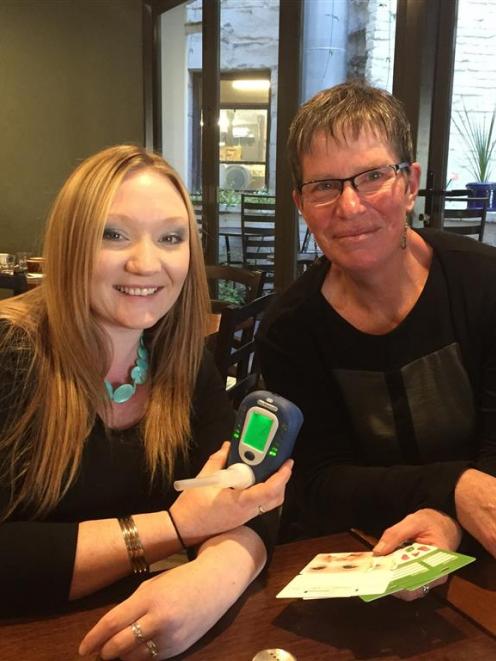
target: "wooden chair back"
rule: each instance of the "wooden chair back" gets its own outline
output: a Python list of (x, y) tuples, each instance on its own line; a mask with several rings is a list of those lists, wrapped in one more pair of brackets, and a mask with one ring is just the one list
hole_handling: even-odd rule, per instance
[(254, 337), (259, 321), (276, 294), (267, 294), (241, 306), (229, 305), (222, 310), (219, 329), (215, 336), (210, 337), (214, 339), (213, 348), (215, 361), (223, 380), (227, 382), (227, 377), (231, 376), (236, 381), (226, 390), (235, 408), (236, 408), (247, 393), (258, 388), (260, 376), (260, 369), (255, 353), (255, 341)]
[[(239, 299), (239, 303), (243, 304), (248, 303), (262, 295), (265, 278), (264, 271), (252, 270), (226, 265), (206, 265), (206, 270), (210, 293), (212, 308), (212, 312), (216, 313), (220, 313), (224, 307), (235, 302), (233, 299)], [(222, 291), (220, 285), (224, 282), (224, 290)]]

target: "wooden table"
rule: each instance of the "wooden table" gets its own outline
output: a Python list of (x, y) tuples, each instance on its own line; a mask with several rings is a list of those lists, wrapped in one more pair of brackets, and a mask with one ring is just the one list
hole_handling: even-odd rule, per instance
[[(343, 660), (389, 660), (422, 659), (426, 661), (489, 661), (496, 658), (496, 640), (490, 633), (445, 601), (445, 597), (451, 599), (489, 630), (496, 632), (496, 564), (493, 560), (486, 566), (475, 563), (452, 579), (448, 590), (438, 589), (425, 598), (408, 603), (389, 597), (367, 604), (357, 598), (304, 601), (300, 600), (275, 600), (276, 593), (318, 552), (361, 550), (363, 545), (349, 533), (284, 545), (276, 548), (271, 566), (266, 575), (258, 579), (211, 631), (187, 652), (174, 658), (198, 661), (250, 661), (256, 652), (265, 648), (282, 648), (292, 653), (298, 661)], [(98, 608), (49, 618), (0, 622), (0, 661), (76, 661), (78, 644), (86, 632), (109, 607)]]

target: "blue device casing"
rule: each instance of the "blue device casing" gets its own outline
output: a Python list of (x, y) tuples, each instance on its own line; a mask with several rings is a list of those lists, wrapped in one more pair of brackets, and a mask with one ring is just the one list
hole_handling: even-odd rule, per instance
[[(277, 470), (292, 453), (297, 436), (303, 422), (303, 415), (299, 408), (288, 400), (274, 393), (260, 390), (249, 394), (241, 401), (235, 421), (228, 464), (245, 463), (252, 468), (257, 483), (264, 481)], [(254, 414), (271, 419), (271, 431), (262, 448), (255, 448), (252, 442), (249, 446), (244, 443), (245, 433), (250, 416)]]

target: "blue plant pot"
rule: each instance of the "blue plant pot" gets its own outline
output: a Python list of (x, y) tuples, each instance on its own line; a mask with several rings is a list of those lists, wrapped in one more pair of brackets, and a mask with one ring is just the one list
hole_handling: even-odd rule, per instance
[[(487, 211), (496, 211), (496, 182), (472, 182), (466, 184), (466, 187), (469, 192), (469, 196), (474, 197), (489, 197)], [(468, 208), (481, 208), (481, 203), (477, 201), (471, 202), (469, 199), (468, 204)]]

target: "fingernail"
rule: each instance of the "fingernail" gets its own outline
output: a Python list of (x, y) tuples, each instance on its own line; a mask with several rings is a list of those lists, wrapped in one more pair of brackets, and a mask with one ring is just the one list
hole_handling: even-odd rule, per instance
[(373, 547), (373, 552), (376, 553), (382, 553), (386, 547), (386, 545), (382, 542), (378, 542), (374, 548)]
[[(78, 652), (80, 656), (88, 656), (97, 652), (96, 648), (94, 648), (85, 643), (82, 643), (79, 648)], [(99, 656), (98, 659), (100, 658)]]

